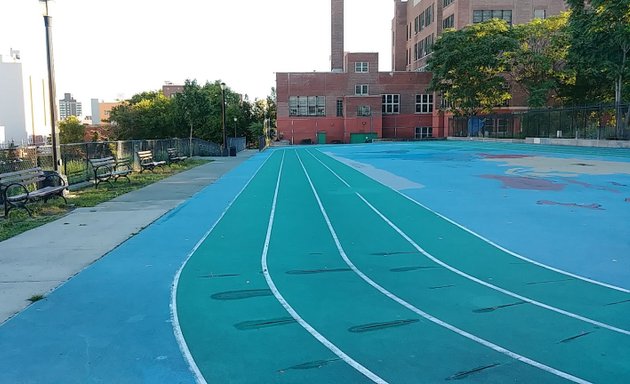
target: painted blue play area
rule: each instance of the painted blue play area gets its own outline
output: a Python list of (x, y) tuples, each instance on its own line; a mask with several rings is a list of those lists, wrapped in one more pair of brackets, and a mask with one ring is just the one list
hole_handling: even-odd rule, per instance
[[(294, 340), (303, 340), (323, 356), (283, 366), (304, 376), (304, 383), (316, 382), (315, 377), (335, 377), (336, 369), (363, 382), (381, 382), (360, 371), (322, 346), (299, 326), (264, 285), (253, 287), (237, 280), (246, 278), (263, 283), (270, 273), (277, 278), (278, 288), (307, 319), (327, 330), (331, 340), (356, 352), (358, 362), (375, 371), (395, 371), (393, 382), (416, 382), (395, 364), (411, 361), (404, 369), (417, 370), (422, 359), (415, 360), (418, 345), (436, 350), (436, 360), (448, 345), (459, 348), (461, 360), (487, 361), (487, 365), (471, 365), (469, 370), (439, 377), (476, 383), (477, 372), (502, 371), (500, 378), (518, 374), (518, 368), (538, 372), (540, 363), (526, 365), (498, 347), (493, 351), (478, 343), (477, 335), (459, 336), (477, 331), (519, 347), (524, 338), (514, 338), (487, 325), (494, 315), (498, 324), (524, 323), (517, 332), (530, 333), (527, 322), (514, 311), (529, 311), (534, 319), (550, 316), (539, 328), (552, 324), (546, 339), (554, 348), (581, 351), (579, 343), (592, 339), (609, 349), (622, 339), (626, 349), (617, 348), (618, 355), (630, 350), (626, 316), (617, 317), (606, 330), (583, 322), (584, 316), (562, 310), (548, 311), (546, 304), (501, 296), (506, 290), (486, 282), (482, 288), (467, 280), (456, 287), (466, 294), (448, 296), (448, 277), (462, 281), (471, 276), (463, 272), (456, 276), (424, 259), (420, 266), (413, 253), (386, 248), (404, 241), (389, 227), (389, 240), (350, 241), (386, 224), (356, 197), (362, 193), (391, 218), (419, 239), (427, 220), (415, 222), (402, 211), (423, 206), (423, 214), (436, 224), (432, 229), (447, 228), (470, 241), (460, 229), (480, 237), (479, 254), (493, 247), (529, 262), (582, 279), (580, 284), (622, 298), (605, 305), (626, 305), (630, 287), (630, 150), (602, 149), (465, 141), (431, 141), (427, 142), (289, 147), (267, 150), (255, 156), (137, 234), (41, 300), (0, 326), (0, 383), (178, 383), (213, 382), (197, 369), (185, 343), (203, 345), (206, 340), (179, 327), (174, 299), (180, 271), (188, 272), (188, 293), (199, 283), (209, 287), (225, 285), (222, 291), (195, 292), (202, 300), (188, 302), (188, 324), (203, 325), (201, 304), (227, 310), (204, 313), (247, 342), (246, 332), (257, 332), (261, 359), (274, 360), (273, 349), (285, 335), (285, 344), (307, 354)], [(441, 299), (430, 303), (465, 329), (457, 334), (433, 321), (419, 309), (414, 313), (395, 302), (356, 277), (363, 262), (365, 273), (403, 293), (420, 308), (427, 297), (443, 294), (444, 301), (477, 305), (477, 298), (499, 297), (502, 301), (475, 310), (441, 307)], [(296, 231), (307, 241), (315, 230), (294, 227), (303, 204), (304, 223), (320, 224), (316, 247), (333, 242), (320, 214), (325, 205), (340, 233), (338, 248), (344, 243), (358, 267), (348, 269), (337, 253), (305, 248), (300, 241), (284, 241), (297, 238)], [(205, 353), (205, 361), (196, 363), (201, 367), (233, 367), (247, 353)], [(220, 254), (233, 270), (199, 272), (194, 265), (212, 266), (215, 248), (236, 249), (235, 254)], [(330, 304), (342, 292), (348, 303), (326, 309), (341, 314), (352, 305), (364, 307), (348, 314), (348, 325), (313, 305)], [(265, 244), (250, 244), (250, 250), (237, 252), (246, 238), (234, 225), (247, 222)], [(240, 330), (222, 316), (238, 304), (242, 313), (255, 312), (249, 318), (239, 318)], [(438, 275), (440, 284), (423, 291), (414, 272)], [(625, 359), (610, 360), (611, 371), (600, 377), (614, 377), (614, 367), (625, 376), (630, 370)], [(258, 360), (259, 369), (290, 382), (284, 371), (273, 369)], [(234, 383), (260, 383), (244, 370)], [(275, 318), (273, 325), (259, 314), (272, 307)], [(217, 341), (231, 347), (235, 343), (225, 331)], [(565, 339), (559, 336), (566, 323), (576, 328)], [(304, 280), (317, 284), (333, 283), (313, 290), (305, 289)], [(260, 264), (260, 251), (266, 258), (269, 247), (269, 271)], [(473, 286), (486, 294), (477, 296), (463, 286)], [(301, 252), (310, 256), (309, 265), (297, 257)], [(372, 250), (361, 260), (359, 246)], [(344, 215), (350, 207), (364, 216)], [(271, 230), (277, 205), (278, 217), (274, 234)], [(367, 232), (354, 231), (362, 219)], [(460, 250), (453, 247), (448, 254), (455, 260)], [(326, 256), (337, 264), (318, 265)], [(366, 321), (384, 314), (389, 310), (390, 318)], [(283, 358), (300, 355), (284, 349)], [(555, 375), (553, 383), (572, 376)], [(297, 264), (286, 272), (284, 262)], [(323, 198), (313, 197), (316, 185)], [(532, 342), (532, 354), (542, 349)], [(500, 322), (506, 312), (514, 317)], [(510, 268), (517, 264), (508, 255)], [(426, 338), (422, 343), (409, 336)]]
[[(325, 152), (351, 161), (351, 165), (359, 169), (366, 169), (365, 165), (388, 172), (418, 184), (404, 185), (398, 189), (418, 202), (508, 249), (521, 255), (560, 269), (630, 290), (630, 152), (626, 149), (588, 148), (496, 143), (443, 141), (439, 142), (328, 147), (320, 148)], [(509, 162), (525, 158), (539, 169)], [(555, 169), (557, 163), (568, 169)]]

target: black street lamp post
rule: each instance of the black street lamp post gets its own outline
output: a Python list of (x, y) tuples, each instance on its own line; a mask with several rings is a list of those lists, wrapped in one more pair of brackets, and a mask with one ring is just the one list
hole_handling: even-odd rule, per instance
[(238, 121), (237, 117), (235, 117), (233, 118), (234, 122), (234, 136), (236, 139), (237, 135), (237, 119)]
[(227, 156), (228, 154), (227, 144), (226, 129), (225, 97), (225, 92), (226, 84), (222, 82), (223, 83), (220, 83), (222, 99), (222, 129), (223, 139), (222, 152), (222, 156)]
[(47, 63), (49, 92), (51, 128), (51, 138), (53, 162), (53, 170), (59, 173), (61, 166), (61, 162), (59, 136), (57, 125), (56, 91), (53, 54), (52, 29), (52, 17), (50, 13), (51, 0), (39, 0), (42, 7), (42, 12), (44, 20), (46, 35)]

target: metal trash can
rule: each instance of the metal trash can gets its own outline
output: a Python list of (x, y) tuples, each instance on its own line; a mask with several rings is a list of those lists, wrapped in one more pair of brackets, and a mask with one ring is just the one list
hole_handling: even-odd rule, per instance
[(235, 146), (231, 146), (229, 149), (229, 156), (235, 157), (237, 152), (236, 153), (236, 148)]

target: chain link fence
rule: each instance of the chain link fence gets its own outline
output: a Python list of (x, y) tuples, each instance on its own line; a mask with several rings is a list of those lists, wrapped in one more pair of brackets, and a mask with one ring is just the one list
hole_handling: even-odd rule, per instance
[[(62, 172), (67, 176), (70, 185), (92, 180), (93, 174), (88, 159), (92, 158), (113, 157), (117, 159), (129, 159), (135, 170), (140, 168), (136, 152), (146, 150), (151, 150), (155, 160), (168, 160), (167, 148), (176, 148), (181, 155), (188, 156), (222, 156), (222, 150), (221, 145), (199, 139), (164, 139), (162, 140), (144, 140), (97, 142), (91, 142), (61, 145)], [(45, 170), (53, 170), (52, 148), (49, 144), (40, 146), (26, 146), (22, 147), (10, 146), (0, 149), (0, 173), (16, 171), (36, 167), (40, 167)], [(245, 149), (245, 138), (232, 138), (227, 144), (236, 148), (237, 152)]]
[(469, 117), (454, 117), (449, 119), (448, 136), (455, 137), (476, 137), (522, 139), (527, 137), (540, 138), (562, 138), (604, 140), (630, 140), (630, 129), (628, 122), (630, 115), (630, 104), (618, 105), (604, 105), (551, 109), (533, 109), (522, 112), (503, 114), (492, 114)]

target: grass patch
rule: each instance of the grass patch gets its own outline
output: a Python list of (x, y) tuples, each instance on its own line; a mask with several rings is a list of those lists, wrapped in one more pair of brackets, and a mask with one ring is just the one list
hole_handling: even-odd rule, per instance
[(30, 301), (32, 303), (39, 301), (45, 298), (43, 297), (45, 296), (37, 294), (39, 295), (34, 295), (29, 298), (28, 301)]
[(139, 189), (173, 175), (206, 163), (208, 160), (188, 159), (188, 160), (168, 166), (158, 168), (154, 173), (146, 171), (141, 174), (137, 171), (129, 175), (130, 183), (124, 178), (112, 183), (111, 187), (108, 183), (100, 183), (98, 190), (91, 185), (76, 191), (70, 191), (66, 197), (68, 201), (67, 207), (61, 198), (54, 198), (45, 203), (38, 202), (28, 206), (33, 212), (32, 219), (25, 210), (19, 209), (12, 210), (8, 219), (0, 217), (0, 241), (13, 237), (27, 231), (63, 217), (77, 207), (92, 207), (115, 198), (126, 193)]

